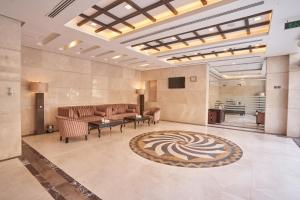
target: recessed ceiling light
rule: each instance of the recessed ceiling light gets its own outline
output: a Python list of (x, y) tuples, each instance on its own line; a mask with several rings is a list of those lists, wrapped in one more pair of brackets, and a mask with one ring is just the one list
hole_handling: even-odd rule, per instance
[(209, 29), (210, 32), (214, 31), (214, 28), (212, 27), (210, 28)]
[(128, 4), (124, 7), (129, 10), (133, 7), (132, 6)]
[(40, 42), (38, 42), (37, 44), (38, 46), (42, 46), (44, 45)]
[(145, 63), (147, 64), (143, 64), (139, 66), (145, 67), (143, 66), (148, 66), (150, 64)]
[(57, 50), (63, 51), (64, 49), (65, 48), (61, 47)]
[(98, 25), (96, 23), (92, 22), (91, 25), (92, 26), (96, 27)]
[(255, 16), (254, 21), (257, 21), (255, 22), (262, 20), (262, 17), (258, 16), (260, 17), (256, 17)]
[(171, 38), (173, 41), (176, 40), (176, 37), (171, 37)]
[(225, 51), (229, 50), (225, 48), (224, 51)]
[(112, 59), (117, 59), (121, 57), (121, 55), (117, 55), (117, 56), (112, 57)]
[(69, 48), (69, 49), (74, 47), (81, 43), (81, 41), (79, 40), (74, 40), (72, 41), (67, 45), (63, 48), (65, 49)]
[(234, 62), (231, 64), (235, 65), (237, 63)]
[(76, 52), (76, 54), (80, 54), (80, 52)]
[(95, 56), (90, 56), (93, 58), (95, 58)]

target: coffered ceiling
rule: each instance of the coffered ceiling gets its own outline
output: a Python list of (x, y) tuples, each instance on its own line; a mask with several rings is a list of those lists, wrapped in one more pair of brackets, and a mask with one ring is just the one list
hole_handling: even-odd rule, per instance
[(192, 0), (91, 0), (87, 1), (79, 0), (54, 0), (50, 1), (22, 0), (0, 0), (0, 14), (25, 22), (22, 28), (22, 45), (76, 57), (108, 63), (120, 66), (143, 70), (178, 66), (183, 67), (207, 62), (211, 67), (211, 73), (222, 78), (233, 78), (239, 74), (254, 74), (260, 70), (261, 75), (263, 68), (264, 57), (288, 54), (295, 52), (297, 48), (296, 39), (300, 34), (299, 28), (284, 31), (284, 25), (286, 21), (300, 18), (299, 8), (300, 4), (299, 0)]

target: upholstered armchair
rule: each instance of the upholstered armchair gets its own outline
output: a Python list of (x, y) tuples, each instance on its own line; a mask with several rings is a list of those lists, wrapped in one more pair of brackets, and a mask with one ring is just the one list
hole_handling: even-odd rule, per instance
[(62, 141), (63, 137), (65, 139), (65, 143), (68, 143), (69, 137), (85, 136), (85, 140), (87, 140), (88, 130), (88, 123), (83, 121), (78, 120), (78, 119), (62, 117), (60, 116), (56, 116), (56, 118), (60, 135), (60, 140)]
[(153, 108), (146, 109), (143, 114), (145, 116), (149, 116), (153, 123), (156, 124), (154, 123), (159, 123), (160, 117), (160, 108), (155, 107), (151, 107)]

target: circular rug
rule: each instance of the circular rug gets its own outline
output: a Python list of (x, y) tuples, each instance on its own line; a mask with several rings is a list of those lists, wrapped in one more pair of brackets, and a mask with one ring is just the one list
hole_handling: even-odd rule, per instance
[(222, 166), (230, 164), (240, 159), (243, 153), (239, 146), (229, 140), (213, 135), (187, 131), (156, 131), (139, 135), (131, 139), (130, 144), (130, 148), (137, 154), (145, 158), (156, 162), (174, 166), (197, 168), (204, 168)]

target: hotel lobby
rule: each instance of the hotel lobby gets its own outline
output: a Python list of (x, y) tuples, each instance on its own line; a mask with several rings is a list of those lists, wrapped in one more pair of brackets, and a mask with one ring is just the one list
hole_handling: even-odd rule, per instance
[(300, 16), (298, 0), (183, 0), (92, 0), (88, 1), (70, 0), (37, 1), (1, 0), (0, 7), (0, 200), (88, 199), (93, 200), (185, 200), (293, 200), (299, 199), (300, 183)]

